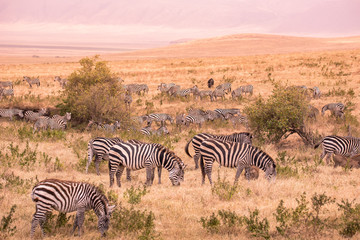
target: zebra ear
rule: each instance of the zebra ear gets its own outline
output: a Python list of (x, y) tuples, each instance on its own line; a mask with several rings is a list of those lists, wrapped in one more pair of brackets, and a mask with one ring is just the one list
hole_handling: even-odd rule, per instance
[(110, 205), (112, 206), (108, 206), (108, 211), (110, 215), (114, 210), (116, 207), (116, 205)]

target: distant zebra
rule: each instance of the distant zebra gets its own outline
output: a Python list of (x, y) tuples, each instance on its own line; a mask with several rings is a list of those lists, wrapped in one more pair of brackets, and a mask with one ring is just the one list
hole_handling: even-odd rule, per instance
[[(118, 138), (110, 138), (98, 137), (89, 141), (87, 149), (88, 153), (88, 160), (86, 166), (86, 173), (88, 173), (88, 169), (91, 163), (94, 156), (95, 156), (95, 161), (94, 159), (97, 175), (100, 175), (99, 167), (99, 163), (100, 163), (102, 159), (108, 161), (108, 154), (111, 147), (116, 144), (124, 142), (124, 141)], [(130, 169), (127, 169), (127, 180), (131, 181)], [(129, 140), (129, 142), (134, 143), (134, 144), (139, 143), (137, 140)]]
[(17, 115), (22, 118), (24, 116), (23, 114), (23, 110), (17, 109), (0, 109), (0, 117), (10, 118), (11, 122), (13, 118), (16, 114)]
[(194, 86), (191, 88), (181, 90), (181, 89), (172, 94), (173, 96), (182, 97), (188, 97), (191, 93), (198, 92), (199, 90), (196, 84), (195, 86)]
[(321, 96), (321, 92), (319, 88), (315, 86), (315, 87), (312, 88), (313, 92), (313, 98), (315, 99), (319, 99)]
[(185, 115), (184, 113), (182, 114), (177, 115), (175, 119), (176, 125), (177, 128), (180, 129), (181, 132), (181, 126), (184, 125), (185, 125)]
[(248, 130), (248, 118), (246, 116), (242, 115), (235, 116), (230, 114), (226, 119), (232, 122), (233, 128), (234, 128), (239, 124), (243, 124)]
[(170, 88), (176, 85), (175, 83), (171, 83), (167, 84), (165, 83), (161, 83), (158, 87), (157, 89), (163, 93), (163, 92), (166, 93), (168, 92)]
[(319, 110), (315, 107), (311, 105), (309, 105), (308, 108), (308, 115), (307, 117), (312, 119), (316, 119), (319, 114)]
[(212, 121), (218, 119), (224, 119), (224, 116), (221, 114), (215, 111), (209, 110), (206, 111), (208, 119), (208, 120)]
[(216, 89), (211, 93), (210, 97), (211, 101), (217, 100), (218, 97), (221, 97), (222, 100), (225, 100), (225, 93), (224, 89)]
[(200, 158), (199, 152), (200, 146), (203, 141), (207, 139), (218, 139), (224, 141), (228, 141), (252, 144), (252, 140), (253, 136), (252, 137), (251, 133), (245, 132), (241, 132), (239, 133), (235, 133), (228, 135), (217, 135), (205, 133), (201, 133), (196, 135), (188, 141), (188, 142), (185, 147), (185, 153), (190, 157), (192, 157), (189, 152), (189, 147), (190, 143), (192, 144), (195, 153), (193, 157), (194, 159), (195, 165), (195, 169), (199, 168), (198, 164), (199, 156)]
[(38, 86), (38, 87), (40, 86), (40, 82), (39, 78), (31, 78), (27, 76), (24, 76), (23, 79), (23, 81), (29, 82), (28, 83), (30, 87), (31, 88), (32, 88), (32, 84), (34, 84)]
[(59, 82), (60, 86), (63, 88), (65, 88), (67, 84), (67, 79), (63, 79), (59, 76), (55, 76), (54, 79), (55, 83), (56, 81)]
[(251, 95), (253, 94), (253, 85), (244, 85), (246, 86), (242, 86), (240, 87), (243, 94), (244, 92), (245, 96), (247, 92), (248, 93)]
[(148, 86), (145, 84), (127, 84), (129, 85), (124, 85), (124, 89), (128, 91), (131, 95), (131, 93), (136, 93), (140, 95), (142, 91), (145, 95), (145, 92), (148, 92), (149, 90)]
[(160, 136), (165, 134), (169, 134), (169, 132), (167, 128), (165, 127), (167, 126), (162, 126), (156, 130), (152, 130), (150, 125), (146, 127), (141, 129), (140, 132), (145, 135), (149, 136), (151, 135), (155, 135)]
[(63, 213), (67, 213), (77, 211), (72, 233), (72, 235), (78, 226), (79, 236), (81, 235), (86, 210), (93, 209), (98, 218), (98, 228), (102, 236), (104, 236), (109, 227), (110, 218), (111, 214), (115, 208), (115, 205), (110, 206), (106, 197), (101, 191), (91, 184), (83, 182), (77, 182), (54, 179), (47, 179), (38, 183), (33, 189), (31, 195), (32, 200), (36, 203), (36, 210), (31, 223), (31, 236), (32, 238), (38, 224), (40, 225), (43, 236), (44, 234), (44, 224), (48, 213), (54, 209)]
[(242, 96), (242, 87), (240, 87), (236, 89), (231, 92), (232, 98), (233, 100), (237, 98), (241, 98)]
[(161, 113), (151, 113), (153, 114), (149, 114), (148, 117), (147, 122), (148, 126), (151, 126), (152, 122), (160, 122), (162, 127), (163, 126), (164, 126), (166, 122), (167, 121), (168, 121), (172, 124), (173, 123), (173, 119), (169, 114)]
[(191, 124), (198, 124), (198, 127), (201, 128), (204, 122), (206, 122), (208, 119), (208, 115), (194, 114), (190, 114), (185, 117), (185, 125), (188, 126)]
[(209, 89), (210, 88), (214, 85), (214, 80), (211, 78), (210, 78), (207, 83)]
[(135, 116), (130, 119), (136, 124), (144, 125), (143, 124), (145, 121), (147, 124), (148, 119), (148, 115), (143, 115), (139, 116)]
[(184, 180), (184, 171), (186, 167), (180, 158), (163, 146), (159, 144), (151, 143), (136, 144), (128, 143), (119, 143), (112, 146), (109, 152), (109, 165), (110, 187), (112, 187), (114, 182), (114, 175), (116, 172), (117, 184), (121, 188), (121, 181), (120, 181), (122, 173), (125, 167), (135, 170), (146, 168), (146, 185), (152, 185), (154, 177), (154, 169), (157, 167), (163, 167), (169, 171), (169, 178), (173, 185), (180, 185), (180, 182)]
[[(202, 174), (202, 184), (206, 183), (205, 182), (205, 175), (207, 175), (209, 180), (210, 184), (212, 184), (212, 179), (211, 175), (212, 171), (212, 166), (215, 161), (219, 163), (222, 166), (233, 168), (237, 167), (237, 171), (235, 177), (235, 184), (237, 183), (238, 179), (244, 168), (249, 168), (254, 165), (264, 171), (268, 180), (275, 180), (276, 176), (276, 167), (275, 163), (271, 157), (267, 154), (261, 150), (249, 144), (235, 142), (223, 141), (216, 139), (206, 139), (201, 143), (199, 151), (200, 157), (200, 163)], [(246, 176), (250, 176), (247, 173)]]
[(201, 100), (206, 97), (212, 98), (211, 97), (211, 95), (213, 91), (209, 90), (202, 90), (201, 92), (200, 90), (198, 94)]
[(118, 129), (120, 128), (120, 122), (118, 121), (116, 121), (112, 124), (98, 124), (98, 128), (99, 130), (103, 130), (107, 131), (114, 132)]
[(176, 95), (177, 92), (181, 90), (181, 86), (177, 85), (173, 85), (175, 86), (171, 86), (166, 92), (169, 96)]
[(33, 126), (33, 133), (34, 133), (39, 130), (44, 130), (48, 129), (50, 120), (52, 118), (50, 118), (46, 116), (39, 116), (37, 120), (35, 122)]
[(343, 118), (344, 114), (344, 109), (345, 107), (343, 103), (339, 102), (337, 103), (331, 103), (327, 104), (322, 107), (321, 114), (324, 115), (325, 113), (325, 111), (330, 110), (330, 111), (333, 115), (338, 116), (342, 118)]
[(214, 111), (220, 114), (226, 119), (230, 116), (228, 115), (240, 115), (241, 113), (240, 114), (240, 109), (234, 108), (230, 109), (215, 109)]
[(10, 81), (0, 81), (0, 88), (3, 87), (11, 87), (9, 88), (13, 89), (13, 83)]
[(224, 83), (220, 85), (219, 85), (215, 88), (219, 90), (224, 90), (225, 93), (230, 93), (231, 91), (231, 83), (227, 82), (225, 83)]
[(36, 112), (30, 111), (26, 111), (24, 115), (24, 119), (27, 121), (35, 122), (39, 117), (44, 115), (45, 113), (46, 115), (47, 110), (46, 108), (42, 108), (40, 111)]
[(343, 137), (337, 136), (331, 135), (333, 136), (328, 136), (324, 137), (321, 141), (314, 146), (315, 150), (322, 143), (323, 151), (321, 155), (319, 159), (323, 159), (326, 155), (326, 160), (328, 165), (330, 163), (330, 159), (332, 154), (335, 154), (347, 157), (350, 157), (360, 153), (360, 138), (350, 137)]
[(8, 96), (12, 96), (13, 98), (14, 94), (14, 89), (1, 89), (0, 94), (0, 98), (3, 96), (7, 97)]
[(49, 120), (49, 126), (51, 130), (58, 129), (64, 130), (67, 126), (67, 122), (71, 120), (71, 113), (67, 112), (66, 113), (64, 116), (55, 115), (50, 119)]

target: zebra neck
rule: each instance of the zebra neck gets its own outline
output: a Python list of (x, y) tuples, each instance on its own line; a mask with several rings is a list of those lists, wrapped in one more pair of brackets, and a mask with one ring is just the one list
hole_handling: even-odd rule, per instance
[(170, 171), (175, 167), (174, 160), (171, 154), (164, 149), (159, 152), (158, 162), (158, 166), (160, 166), (160, 165), (167, 170)]
[(92, 208), (97, 216), (100, 217), (107, 214), (107, 210), (106, 208), (107, 202), (106, 197), (95, 189), (93, 189), (93, 191), (88, 193), (88, 196), (90, 200), (90, 208)]

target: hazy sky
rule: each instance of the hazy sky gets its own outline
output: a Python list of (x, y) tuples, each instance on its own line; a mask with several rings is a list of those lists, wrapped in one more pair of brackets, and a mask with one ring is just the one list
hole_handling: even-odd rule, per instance
[(91, 44), (96, 42), (111, 43), (162, 43), (185, 38), (204, 38), (231, 34), (248, 33), (261, 33), (325, 37), (360, 35), (360, 0), (125, 0), (0, 0), (0, 43), (63, 43), (86, 42)]

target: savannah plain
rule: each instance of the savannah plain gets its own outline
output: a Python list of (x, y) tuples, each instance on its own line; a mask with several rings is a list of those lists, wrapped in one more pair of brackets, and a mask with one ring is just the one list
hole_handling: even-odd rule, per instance
[[(311, 99), (310, 103), (320, 110), (323, 105), (334, 102), (353, 103), (351, 113), (353, 120), (338, 121), (328, 113), (306, 124), (322, 136), (333, 135), (347, 136), (347, 124), (351, 124), (352, 136), (359, 136), (360, 128), (358, 123), (360, 96), (360, 38), (355, 38), (327, 40), (263, 36), (240, 37), (200, 40), (159, 49), (113, 54), (100, 54), (100, 60), (107, 61), (108, 66), (123, 79), (125, 84), (134, 83), (146, 83), (149, 87), (149, 93), (144, 96), (132, 95), (131, 116), (143, 115), (149, 112), (168, 113), (174, 117), (192, 107), (212, 110), (216, 108), (243, 108), (255, 101), (258, 95), (266, 99), (272, 92), (274, 81), (287, 86), (294, 85), (318, 86), (322, 93), (321, 99)], [(169, 126), (170, 136), (166, 138), (172, 149), (187, 165), (185, 180), (180, 187), (173, 187), (168, 178), (168, 172), (164, 169), (161, 186), (155, 180), (149, 191), (134, 208), (153, 212), (155, 216), (155, 227), (160, 239), (255, 239), (246, 228), (229, 234), (208, 232), (201, 224), (200, 219), (220, 210), (231, 210), (242, 216), (258, 208), (260, 219), (267, 218), (270, 225), (270, 237), (276, 239), (285, 239), (275, 231), (277, 224), (274, 214), (281, 199), (287, 208), (296, 208), (297, 200), (305, 191), (308, 202), (314, 194), (323, 194), (336, 199), (334, 203), (327, 204), (320, 214), (322, 218), (339, 219), (341, 212), (337, 204), (343, 199), (360, 203), (360, 169), (346, 169), (319, 162), (321, 150), (306, 146), (295, 133), (278, 144), (259, 144), (255, 138), (254, 143), (267, 153), (281, 166), (279, 154), (286, 152), (286, 159), (293, 159), (286, 163), (294, 172), (287, 174), (278, 173), (275, 183), (269, 183), (261, 170), (259, 179), (249, 182), (242, 176), (239, 181), (238, 192), (229, 200), (223, 200), (213, 193), (207, 178), (202, 186), (200, 169), (195, 170), (193, 160), (184, 153), (184, 146), (195, 133), (205, 132), (219, 134), (247, 131), (243, 126), (234, 129), (231, 124), (206, 123), (200, 130), (195, 125), (178, 131), (175, 126)], [(16, 232), (7, 239), (29, 239), (31, 220), (36, 208), (29, 195), (36, 181), (48, 178), (82, 181), (104, 186), (105, 191), (109, 191), (109, 176), (106, 162), (101, 163), (101, 176), (96, 175), (94, 165), (86, 175), (83, 163), (87, 155), (87, 141), (98, 136), (128, 136), (120, 131), (112, 134), (97, 130), (84, 131), (86, 124), (79, 126), (70, 126), (60, 138), (25, 135), (24, 130), (30, 131), (32, 126), (19, 118), (11, 122), (7, 119), (0, 119), (0, 163), (6, 154), (12, 157), (9, 145), (19, 147), (19, 153), (28, 148), (36, 151), (36, 162), (28, 168), (15, 164), (11, 166), (0, 165), (0, 217), (7, 215), (13, 205), (17, 205), (13, 218)], [(58, 83), (53, 80), (56, 75), (65, 78), (80, 67), (79, 61), (83, 56), (74, 55), (57, 58), (43, 50), (43, 52), (26, 55), (0, 55), (0, 80), (14, 82), (15, 97), (0, 100), (0, 108), (40, 109), (45, 106), (53, 110), (60, 101), (62, 90)], [(214, 78), (215, 86), (231, 79), (233, 89), (242, 85), (253, 84), (254, 94), (235, 101), (228, 95), (225, 101), (167, 99), (159, 97), (157, 87), (160, 83), (175, 83), (186, 89), (195, 85), (206, 91), (208, 78)], [(84, 234), (80, 237), (70, 235), (71, 227), (64, 227), (48, 238), (55, 239), (99, 239), (100, 235), (96, 228), (96, 221), (88, 224), (85, 220)], [(111, 189), (119, 196), (118, 204), (130, 207), (123, 195), (128, 188), (142, 186), (145, 181), (145, 170), (132, 172), (133, 182), (127, 182), (123, 173), (121, 189), (115, 186)], [(297, 235), (293, 235), (292, 239), (342, 239), (338, 229), (326, 228), (320, 233), (311, 236), (311, 228)], [(214, 163), (213, 180), (224, 179), (232, 184), (236, 169), (220, 168)], [(39, 77), (42, 86), (30, 88), (27, 83), (22, 81), (23, 76)], [(116, 235), (110, 225), (108, 238), (135, 239), (134, 235)], [(34, 237), (40, 238), (39, 227)], [(352, 239), (360, 238), (359, 232)], [(54, 55), (62, 56), (60, 51)]]

